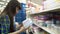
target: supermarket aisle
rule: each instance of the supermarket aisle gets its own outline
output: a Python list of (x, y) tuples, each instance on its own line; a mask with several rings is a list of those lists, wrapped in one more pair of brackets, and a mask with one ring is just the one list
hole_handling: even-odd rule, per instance
[(29, 16), (32, 20), (34, 24), (31, 29), (32, 29), (33, 34), (59, 34), (60, 32), (60, 0), (40, 0), (42, 1), (38, 0), (28, 0), (27, 3), (27, 10), (26, 8), (27, 12), (26, 10), (27, 14), (29, 14)]
[[(0, 18), (0, 34), (7, 34), (9, 31), (8, 29), (10, 29), (10, 26), (13, 27), (11, 31), (14, 29), (14, 31), (17, 31), (18, 32), (18, 34), (60, 34), (60, 0), (18, 0), (18, 2), (13, 2), (17, 0), (11, 0), (12, 1), (12, 3), (10, 3), (11, 5), (13, 5), (13, 7), (9, 5), (9, 2), (10, 0), (0, 0), (0, 17), (1, 17), (1, 14), (4, 14), (2, 15), (2, 18)], [(5, 12), (10, 11), (9, 13), (11, 12), (14, 13), (16, 11), (19, 10), (19, 12), (14, 16), (14, 20), (13, 17), (9, 16), (9, 17), (12, 17), (10, 18), (11, 20), (10, 21), (12, 21), (11, 23), (9, 23), (9, 21), (7, 16), (9, 15), (5, 16), (6, 14), (3, 11), (6, 9), (6, 11)], [(9, 34), (17, 34), (16, 32), (14, 32)], [(13, 3), (18, 3), (18, 4), (15, 4), (13, 5)], [(6, 9), (6, 6), (8, 6), (8, 7), (7, 7), (8, 9)], [(16, 8), (16, 6), (18, 6), (19, 8)], [(14, 11), (7, 10), (10, 9)], [(22, 32), (19, 32), (20, 30), (22, 30)], [(16, 10), (13, 10), (13, 9), (16, 9)], [(4, 26), (6, 25), (7, 27)], [(11, 7), (9, 8), (9, 6)], [(13, 14), (11, 14), (12, 16)], [(5, 20), (4, 18), (6, 18)], [(8, 22), (6, 23), (6, 21)], [(15, 7), (15, 8), (12, 8)], [(18, 9), (21, 8), (21, 9)], [(19, 3), (21, 3), (19, 4)], [(15, 5), (17, 5), (15, 6)], [(14, 23), (13, 22), (14, 21)], [(1, 22), (3, 22), (1, 23)], [(4, 25), (4, 24), (6, 24)], [(10, 24), (10, 26), (9, 25)], [(4, 29), (4, 28), (6, 28)], [(3, 13), (2, 13), (3, 12)], [(10, 14), (9, 14), (10, 15)], [(5, 16), (5, 17), (4, 16)], [(3, 18), (4, 17), (4, 18)], [(9, 24), (8, 23), (9, 23)], [(12, 25), (12, 26), (11, 25)], [(14, 26), (13, 26), (14, 25)], [(2, 27), (3, 26), (3, 27)], [(22, 28), (21, 27), (22, 27)], [(2, 31), (1, 31), (2, 30)], [(5, 30), (6, 30), (6, 31)], [(8, 30), (8, 31), (7, 30)], [(7, 32), (6, 31), (7, 31)]]

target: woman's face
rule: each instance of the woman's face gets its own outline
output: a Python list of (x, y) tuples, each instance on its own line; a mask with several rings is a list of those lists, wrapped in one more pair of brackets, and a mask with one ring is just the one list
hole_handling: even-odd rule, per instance
[(19, 9), (20, 8), (16, 7), (16, 15), (18, 13)]

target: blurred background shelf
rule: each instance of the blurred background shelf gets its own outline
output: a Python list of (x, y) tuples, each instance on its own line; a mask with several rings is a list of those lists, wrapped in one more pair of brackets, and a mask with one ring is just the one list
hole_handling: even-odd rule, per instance
[[(60, 0), (29, 0), (30, 2), (29, 3), (31, 4), (30, 7), (31, 10), (31, 7), (35, 7), (35, 8), (32, 13), (30, 10), (30, 15), (39, 14), (44, 14), (50, 12), (60, 12)], [(36, 8), (37, 6), (38, 10)], [(41, 6), (42, 6), (42, 7), (41, 8)], [(40, 9), (42, 10), (39, 10)], [(38, 11), (35, 11), (36, 10)]]
[(51, 34), (59, 34), (59, 31), (56, 31), (52, 29), (45, 27), (38, 25), (40, 24), (34, 23), (36, 25), (46, 31)]
[(60, 5), (59, 7), (51, 8), (52, 9), (47, 9), (40, 11), (36, 13), (30, 13), (30, 15), (38, 14), (42, 14), (50, 12), (60, 12)]

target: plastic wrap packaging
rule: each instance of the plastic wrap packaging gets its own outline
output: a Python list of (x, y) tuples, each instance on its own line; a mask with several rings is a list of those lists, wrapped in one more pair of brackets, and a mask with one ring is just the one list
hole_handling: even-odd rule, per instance
[(23, 21), (23, 25), (26, 29), (27, 28), (33, 24), (32, 20), (29, 18), (27, 18), (27, 19)]

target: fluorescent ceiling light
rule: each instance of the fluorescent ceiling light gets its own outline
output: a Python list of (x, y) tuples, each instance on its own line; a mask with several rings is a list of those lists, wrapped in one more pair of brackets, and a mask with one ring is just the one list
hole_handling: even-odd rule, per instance
[(6, 6), (3, 6), (4, 9)]
[(4, 4), (4, 2), (0, 2), (0, 4)]
[(7, 0), (3, 0), (1, 1), (5, 1)]
[(8, 3), (10, 0), (7, 0)]
[(4, 4), (7, 5), (9, 3)]
[(0, 6), (1, 8), (1, 4)]

